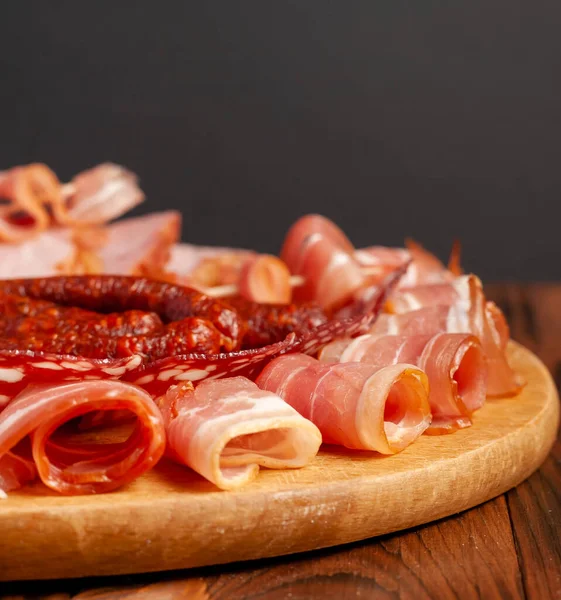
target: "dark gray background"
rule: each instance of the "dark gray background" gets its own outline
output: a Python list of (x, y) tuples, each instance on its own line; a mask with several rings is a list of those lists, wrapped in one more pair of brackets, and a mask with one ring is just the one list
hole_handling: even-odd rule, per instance
[(149, 200), (138, 212), (174, 207), (184, 211), (184, 239), (192, 242), (248, 246), (276, 252), (290, 223), (304, 212), (319, 211), (335, 219), (357, 244), (400, 244), (405, 236), (414, 236), (444, 257), (455, 235), (463, 239), (466, 266), (488, 279), (560, 279), (559, 200), (561, 196), (561, 2), (557, 0), (330, 1), (186, 2), (135, 0), (116, 2), (20, 1), (3, 3), (0, 46), (2, 135), (0, 167), (36, 160), (50, 164), (63, 180), (98, 161), (113, 160), (138, 172)]

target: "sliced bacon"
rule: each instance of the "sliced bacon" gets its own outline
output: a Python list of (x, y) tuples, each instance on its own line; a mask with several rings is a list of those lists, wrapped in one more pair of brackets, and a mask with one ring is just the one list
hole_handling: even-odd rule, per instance
[(166, 426), (170, 456), (177, 461), (187, 465), (223, 490), (237, 489), (247, 484), (257, 476), (260, 467), (279, 469), (304, 467), (317, 453), (321, 443), (321, 434), (317, 428), (276, 395), (263, 391), (254, 383), (242, 377), (234, 377), (221, 380), (203, 382), (194, 389), (191, 383), (172, 387), (158, 402), (161, 408)]
[(298, 220), (290, 229), (286, 236), (280, 255), (282, 260), (287, 264), (292, 274), (302, 276), (304, 280), (304, 284), (294, 289), (293, 295), (296, 302), (314, 300), (327, 310), (340, 306), (350, 299), (356, 290), (365, 285), (365, 277), (358, 262), (355, 258), (352, 244), (340, 229), (328, 219), (319, 215), (307, 215)]
[[(4, 457), (22, 440), (30, 434), (32, 438), (32, 454), (37, 471), (44, 484), (56, 491), (66, 494), (82, 494), (107, 492), (130, 482), (155, 465), (165, 450), (165, 431), (161, 414), (150, 396), (142, 390), (129, 384), (113, 381), (82, 381), (55, 386), (33, 386), (26, 389), (0, 413), (0, 457)], [(66, 423), (91, 411), (127, 409), (137, 417), (135, 429), (126, 441), (107, 445), (82, 447), (78, 444), (65, 442), (64, 436), (58, 430)], [(9, 480), (0, 473), (0, 479), (11, 486), (16, 483), (13, 478)], [(7, 467), (2, 459), (0, 467)]]
[(524, 379), (510, 368), (505, 352), (506, 338), (508, 331), (504, 318), (496, 306), (491, 308), (484, 296), (481, 281), (473, 274), (465, 279), (469, 296), (462, 292), (461, 300), (451, 305), (441, 305), (431, 306), (400, 314), (385, 314), (380, 316), (371, 329), (371, 333), (378, 335), (433, 335), (440, 332), (457, 333), (471, 333), (480, 339), (488, 363), (488, 384), (487, 393), (491, 396), (509, 396), (517, 394), (525, 384)]
[(87, 225), (97, 225), (109, 222), (121, 216), (144, 201), (144, 194), (138, 186), (136, 175), (123, 167), (112, 163), (103, 163), (80, 173), (73, 178), (71, 182), (63, 187), (60, 201), (52, 204), (53, 213), (57, 224), (64, 226)]
[(181, 230), (181, 214), (176, 211), (165, 211), (119, 221), (105, 228), (105, 239), (100, 243), (101, 247), (98, 253), (103, 265), (103, 273), (107, 274), (130, 275), (143, 275), (157, 277), (169, 269), (168, 265), (173, 247), (179, 238)]
[(429, 400), (433, 419), (427, 433), (445, 433), (471, 425), (471, 414), (484, 404), (486, 393), (487, 368), (483, 351), (479, 341), (474, 335), (440, 333), (433, 336), (418, 335), (408, 336), (384, 336), (364, 335), (351, 340), (336, 340), (325, 347), (321, 352), (319, 357), (322, 362), (362, 362), (380, 368), (387, 365), (401, 363), (415, 364), (427, 374), (430, 386)]
[(267, 365), (256, 381), (260, 387), (279, 395), (303, 416), (316, 424), (321, 432), (325, 443), (341, 445), (353, 449), (376, 451), (385, 454), (393, 454), (402, 450), (418, 438), (429, 426), (431, 418), (428, 397), (429, 389), (428, 380), (423, 371), (413, 365), (399, 364), (380, 368), (364, 363), (350, 363), (324, 364), (311, 357), (299, 354), (291, 354), (277, 358)]

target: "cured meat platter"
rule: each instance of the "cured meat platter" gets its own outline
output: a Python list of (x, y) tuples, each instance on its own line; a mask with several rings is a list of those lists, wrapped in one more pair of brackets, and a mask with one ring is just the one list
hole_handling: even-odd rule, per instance
[(0, 548), (0, 580), (54, 578), (132, 573), (185, 568), (288, 554), (342, 544), (404, 529), (457, 513), (499, 495), (527, 478), (544, 460), (554, 441), (559, 421), (559, 402), (555, 386), (545, 366), (529, 351), (511, 341), (508, 353), (515, 368), (522, 373), (529, 383), (517, 398), (489, 400), (477, 414), (473, 426), (445, 437), (424, 436), (400, 454), (383, 458), (366, 453), (325, 446), (313, 463), (303, 469), (286, 471), (263, 471), (251, 485), (235, 492), (222, 493), (196, 474), (166, 461), (128, 486), (106, 495), (62, 497), (38, 484), (10, 494), (0, 510), (1, 543)]
[(290, 226), (277, 256), (244, 249), (190, 245), (180, 241), (181, 215), (173, 210), (112, 222), (145, 199), (135, 175), (118, 165), (104, 164), (82, 172), (65, 184), (45, 164), (31, 164), (0, 172), (0, 579), (57, 578), (185, 568), (294, 553), (358, 540), (421, 524), (472, 507), (516, 485), (538, 467), (552, 445), (559, 420), (558, 398), (552, 380), (537, 358), (511, 341), (507, 317), (486, 295), (481, 279), (461, 266), (459, 241), (454, 242), (447, 266), (417, 242), (407, 240), (404, 247), (370, 246), (358, 249), (336, 224), (323, 215), (303, 215)]

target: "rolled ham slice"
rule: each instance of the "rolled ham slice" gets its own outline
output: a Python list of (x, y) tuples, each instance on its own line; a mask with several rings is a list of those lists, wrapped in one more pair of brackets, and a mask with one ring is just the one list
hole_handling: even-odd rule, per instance
[[(511, 396), (517, 394), (525, 384), (523, 378), (513, 371), (508, 362), (505, 351), (508, 333), (508, 328), (500, 310), (495, 305), (491, 306), (485, 299), (481, 282), (475, 275), (462, 278), (460, 298), (452, 305), (441, 304), (399, 314), (381, 314), (369, 332), (376, 335), (434, 335), (441, 332), (456, 333), (471, 333), (480, 339), (487, 361), (488, 369), (488, 383), (487, 394), (491, 396)], [(457, 292), (458, 288), (453, 288)]]
[[(43, 483), (55, 491), (65, 494), (82, 494), (106, 492), (132, 481), (157, 463), (165, 448), (165, 430), (160, 412), (150, 396), (138, 387), (118, 381), (82, 381), (52, 386), (30, 386), (15, 398), (0, 414), (0, 482), (4, 493), (22, 484), (28, 476), (23, 469), (14, 470), (14, 460), (10, 453), (26, 436), (31, 435), (33, 461)], [(126, 441), (108, 444), (92, 444), (84, 445), (66, 440), (63, 430), (57, 431), (66, 423), (89, 412), (100, 411), (127, 410), (136, 415), (136, 426)]]
[(188, 466), (223, 490), (237, 489), (247, 484), (257, 476), (260, 467), (279, 469), (304, 467), (317, 453), (321, 443), (321, 435), (318, 429), (275, 394), (259, 389), (257, 385), (244, 377), (234, 377), (221, 380), (203, 382), (194, 389), (190, 383), (172, 387), (158, 402), (161, 408), (166, 426), (170, 457)]
[(418, 335), (412, 336), (387, 336), (379, 337), (367, 334), (351, 340), (337, 340), (326, 346), (320, 353), (320, 362), (362, 362), (380, 368), (387, 365), (401, 363), (415, 364), (427, 374), (430, 386), (429, 401), (433, 419), (427, 433), (435, 434), (446, 433), (471, 425), (471, 414), (483, 405), (486, 395), (487, 367), (484, 354), (479, 340), (474, 335), (440, 333), (433, 336)]
[(294, 301), (316, 301), (326, 310), (341, 306), (352, 297), (356, 290), (365, 285), (366, 281), (360, 265), (354, 256), (354, 249), (351, 243), (341, 230), (331, 220), (319, 215), (307, 215), (298, 220), (290, 229), (286, 236), (281, 252), (280, 257), (288, 266), (292, 274), (304, 277), (304, 284), (294, 289)]
[(416, 440), (429, 426), (431, 419), (428, 397), (429, 389), (427, 375), (415, 365), (397, 364), (381, 368), (363, 363), (323, 364), (311, 357), (299, 354), (280, 356), (267, 365), (255, 382), (262, 388), (279, 395), (302, 415), (317, 425), (325, 443), (340, 445), (353, 449), (376, 451), (383, 454), (393, 454), (402, 450)]

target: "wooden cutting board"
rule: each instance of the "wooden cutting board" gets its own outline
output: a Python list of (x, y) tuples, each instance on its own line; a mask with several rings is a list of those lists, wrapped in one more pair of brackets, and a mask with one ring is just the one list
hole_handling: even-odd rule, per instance
[(529, 381), (522, 394), (512, 399), (490, 400), (476, 415), (473, 427), (450, 435), (437, 437), (424, 436), (400, 455), (384, 457), (327, 446), (310, 466), (299, 470), (275, 472), (262, 470), (257, 480), (240, 492), (221, 492), (189, 470), (167, 462), (120, 491), (104, 495), (80, 497), (59, 497), (39, 484), (16, 493), (0, 503), (0, 580), (70, 577), (117, 574), (184, 568), (293, 553), (350, 542), (407, 528), (457, 513), (497, 496), (524, 480), (543, 462), (554, 441), (559, 421), (559, 401), (554, 383), (539, 358), (513, 342), (508, 350), (513, 364)]

